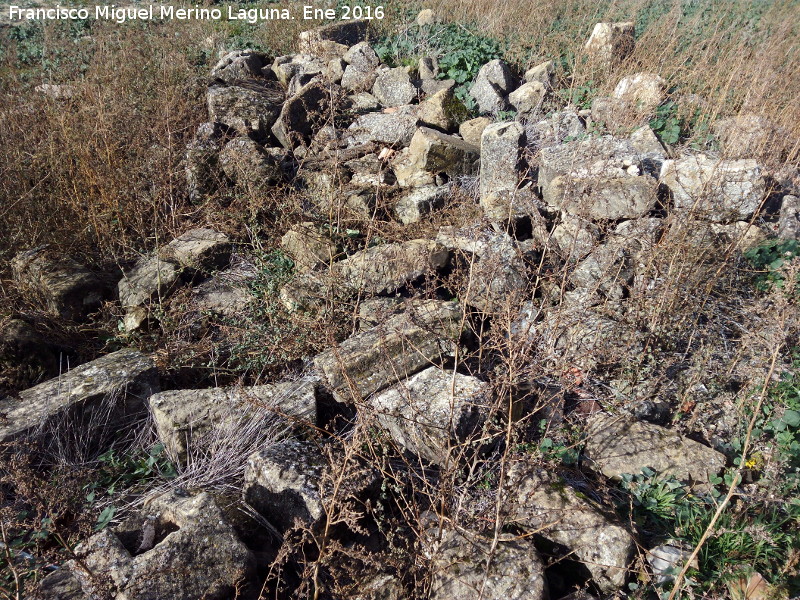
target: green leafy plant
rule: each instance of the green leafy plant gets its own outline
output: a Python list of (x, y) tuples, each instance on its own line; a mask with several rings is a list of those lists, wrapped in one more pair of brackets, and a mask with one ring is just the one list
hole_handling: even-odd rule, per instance
[(678, 105), (673, 101), (667, 101), (659, 106), (656, 110), (656, 115), (649, 123), (651, 128), (663, 143), (672, 145), (678, 142), (684, 132), (684, 126), (678, 114)]
[(574, 105), (580, 109), (586, 109), (591, 108), (591, 105), (598, 92), (594, 80), (590, 80), (582, 84), (572, 88), (564, 89), (558, 91), (558, 95), (565, 101)]
[(757, 272), (755, 279), (755, 285), (759, 290), (767, 291), (774, 286), (782, 288), (785, 283), (783, 274), (781, 270), (787, 262), (800, 255), (800, 241), (788, 239), (771, 239), (745, 252), (744, 256), (752, 265)]

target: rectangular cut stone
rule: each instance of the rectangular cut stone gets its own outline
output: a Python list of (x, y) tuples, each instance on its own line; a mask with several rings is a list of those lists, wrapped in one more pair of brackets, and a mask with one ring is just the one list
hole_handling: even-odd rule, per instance
[(123, 349), (75, 368), (57, 378), (52, 379), (22, 392), (15, 398), (0, 399), (0, 443), (8, 442), (63, 419), (68, 419), (72, 414), (82, 411), (82, 421), (91, 423), (91, 411), (97, 411), (97, 418), (106, 421), (100, 425), (112, 427), (116, 424), (123, 425), (133, 416), (144, 412), (145, 400), (159, 389), (156, 366), (151, 358), (133, 349)]
[(350, 337), (341, 344), (322, 353), (314, 359), (314, 365), (338, 400), (342, 401), (357, 402), (437, 362), (444, 356), (452, 352), (461, 334), (462, 311), (458, 303), (429, 300), (411, 304), (405, 311), (390, 318), (384, 323)]

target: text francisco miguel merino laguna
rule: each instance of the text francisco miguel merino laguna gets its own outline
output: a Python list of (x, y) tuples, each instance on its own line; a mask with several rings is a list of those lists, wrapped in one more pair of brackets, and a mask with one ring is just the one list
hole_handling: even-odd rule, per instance
[(270, 20), (291, 20), (298, 18), (305, 20), (342, 19), (382, 19), (384, 15), (383, 6), (344, 6), (324, 9), (307, 5), (289, 8), (241, 8), (229, 5), (220, 7), (177, 7), (165, 4), (150, 4), (137, 6), (97, 5), (90, 7), (43, 7), (29, 8), (12, 5), (8, 8), (8, 16), (10, 20), (26, 21), (74, 20), (93, 19), (112, 21), (121, 24), (127, 21), (138, 20), (239, 20), (251, 23)]

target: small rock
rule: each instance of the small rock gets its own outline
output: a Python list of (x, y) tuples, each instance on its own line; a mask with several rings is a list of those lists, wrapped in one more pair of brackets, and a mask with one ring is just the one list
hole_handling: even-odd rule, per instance
[[(70, 432), (76, 425), (69, 422), (70, 416), (80, 413), (88, 415), (93, 411), (107, 410), (106, 420), (98, 419), (93, 428), (120, 428), (131, 423), (132, 419), (141, 417), (145, 407), (144, 402), (154, 393), (158, 391), (158, 376), (155, 364), (151, 358), (131, 349), (123, 349), (79, 366), (56, 378), (19, 393), (16, 398), (0, 399), (0, 414), (4, 417), (0, 422), (0, 443), (10, 442), (22, 436), (40, 431), (52, 436), (57, 435), (46, 428), (51, 426), (62, 431)], [(91, 426), (84, 433), (91, 439)], [(47, 443), (56, 442), (53, 436)]]
[(266, 55), (249, 50), (235, 50), (227, 53), (220, 59), (211, 71), (211, 78), (221, 80), (229, 84), (234, 84), (238, 81), (245, 80), (260, 76), (262, 68), (266, 65)]
[(284, 250), (293, 260), (299, 272), (309, 271), (319, 266), (331, 264), (337, 257), (339, 253), (335, 243), (327, 236), (319, 232), (314, 223), (306, 222), (295, 226), (282, 237), (281, 246)]
[[(674, 581), (675, 576), (693, 553), (689, 550), (682, 548), (679, 542), (673, 541), (668, 542), (652, 549), (647, 552), (647, 560), (650, 564), (653, 572), (654, 578), (653, 582), (657, 585), (662, 585)], [(695, 570), (699, 568), (697, 557), (695, 556), (691, 565)]]
[(432, 25), (438, 22), (438, 19), (435, 12), (431, 9), (423, 9), (418, 14), (415, 21), (417, 25), (421, 27), (428, 26)]
[[(451, 177), (476, 173), (476, 164), (480, 155), (480, 149), (469, 144), (458, 138), (427, 127), (419, 127), (414, 135), (409, 146), (408, 162), (405, 168), (432, 174), (445, 173)], [(399, 182), (403, 175), (398, 175)]]
[(284, 441), (273, 444), (267, 448), (250, 456), (245, 470), (243, 492), (245, 501), (267, 518), (269, 522), (283, 532), (294, 526), (296, 520), (305, 525), (311, 525), (325, 515), (320, 490), (320, 480), (328, 463), (317, 446), (309, 442)]
[(402, 106), (391, 112), (372, 112), (360, 116), (348, 127), (348, 132), (352, 145), (374, 142), (390, 145), (408, 145), (417, 130), (417, 106)]
[(489, 409), (488, 385), (474, 377), (458, 374), (435, 367), (431, 367), (370, 398), (368, 404), (382, 426), (400, 446), (427, 461), (443, 466), (449, 464), (465, 451), (485, 419)]
[(586, 128), (583, 120), (576, 111), (568, 109), (554, 113), (550, 118), (538, 122), (526, 121), (525, 126), (527, 145), (534, 150), (551, 147), (563, 143), (568, 140), (573, 140), (586, 136)]
[(351, 92), (365, 92), (372, 89), (377, 79), (377, 72), (373, 69), (366, 69), (360, 68), (354, 65), (349, 65), (344, 69), (341, 81), (342, 88)]
[(676, 209), (691, 210), (695, 215), (713, 222), (729, 222), (737, 220), (748, 220), (760, 206), (765, 194), (765, 181), (757, 162), (752, 159), (730, 160), (716, 160), (700, 154), (685, 157), (677, 160), (668, 160), (663, 163), (660, 177), (661, 183), (670, 188)]
[(121, 305), (127, 311), (126, 324), (126, 330), (131, 331), (139, 327), (147, 317), (147, 311), (138, 310), (151, 300), (165, 297), (172, 291), (179, 280), (181, 272), (180, 267), (173, 262), (160, 259), (156, 256), (142, 257), (118, 284), (118, 291)]
[(434, 364), (447, 354), (453, 351), (461, 335), (462, 314), (458, 303), (427, 300), (409, 303), (403, 312), (392, 317), (372, 328), (352, 336), (336, 347), (325, 351), (314, 359), (314, 366), (336, 398), (343, 402), (358, 402), (367, 397)]
[(30, 291), (43, 300), (47, 309), (52, 314), (68, 320), (83, 320), (92, 312), (99, 308), (103, 300), (109, 296), (109, 286), (83, 265), (68, 257), (58, 255), (46, 245), (18, 253), (11, 261), (11, 268), (14, 279), (19, 289), (23, 291)]
[(782, 200), (778, 224), (777, 236), (782, 239), (791, 239), (800, 240), (800, 200), (797, 196), (785, 195)]
[(291, 98), (284, 103), (279, 116), (272, 128), (272, 132), (283, 147), (289, 150), (309, 143), (311, 138), (319, 129), (327, 117), (327, 112), (331, 105), (331, 87), (316, 80), (303, 87)]
[(270, 154), (261, 145), (249, 138), (243, 137), (237, 137), (226, 144), (219, 155), (219, 164), (226, 176), (241, 185), (253, 190), (258, 190), (264, 187), (278, 183), (283, 179), (281, 168)]
[(524, 142), (524, 128), (518, 121), (497, 123), (488, 126), (484, 129), (481, 139), (480, 184), (480, 202), (484, 212), (491, 221), (503, 223), (513, 216), (512, 204), (517, 190), (520, 178), (519, 170)]
[[(377, 99), (372, 94), (365, 92), (361, 92), (348, 96), (347, 98), (353, 111), (358, 112), (369, 112), (378, 110), (380, 108), (380, 104)], [(410, 128), (414, 127), (412, 124)]]
[(344, 72), (347, 66), (346, 62), (342, 59), (338, 58), (334, 58), (328, 62), (326, 67), (322, 74), (329, 83), (333, 83), (340, 84), (342, 80)]
[(599, 293), (605, 298), (612, 300), (620, 300), (624, 298), (634, 276), (633, 263), (628, 249), (621, 245), (608, 243), (594, 249), (575, 269), (569, 276), (569, 281), (575, 288), (583, 290), (590, 294)]
[(502, 60), (494, 59), (481, 68), (469, 93), (478, 104), (480, 112), (485, 113), (495, 114), (508, 108), (506, 97), (514, 88), (515, 81), (507, 65)]
[(441, 530), (434, 526), (424, 533), (422, 554), (431, 561), (432, 579), (430, 599), (435, 600), (446, 600), (475, 597), (480, 590), (480, 598), (487, 600), (547, 600), (548, 596), (543, 564), (531, 539), (502, 540), (496, 543), (489, 537), (475, 531), (447, 529)]
[(725, 456), (709, 447), (681, 436), (677, 433), (654, 424), (635, 421), (628, 418), (599, 413), (591, 418), (587, 425), (587, 438), (585, 450), (593, 468), (610, 478), (620, 480), (623, 474), (639, 475), (644, 467), (650, 468), (661, 474), (669, 475), (681, 480), (707, 484), (710, 475), (716, 475), (726, 464)]
[(623, 22), (619, 23), (597, 23), (590, 37), (585, 46), (586, 51), (590, 58), (610, 66), (618, 63), (628, 56), (633, 50), (635, 43), (634, 39), (635, 27), (634, 22)]
[(484, 117), (479, 117), (463, 122), (459, 127), (459, 133), (466, 142), (479, 147), (481, 146), (481, 138), (484, 130), (492, 123), (491, 119)]
[(159, 250), (160, 259), (177, 263), (183, 267), (206, 272), (226, 266), (229, 262), (232, 248), (229, 237), (224, 233), (208, 228), (196, 228), (188, 231), (170, 242)]
[(410, 104), (417, 96), (417, 89), (411, 82), (408, 69), (401, 67), (380, 71), (372, 89), (372, 94), (380, 101), (383, 106), (390, 107), (396, 107)]
[(420, 221), (423, 216), (441, 207), (449, 191), (449, 186), (443, 186), (429, 185), (416, 188), (408, 192), (399, 200), (395, 206), (395, 212), (398, 218), (405, 226)]
[(404, 308), (404, 302), (402, 298), (396, 297), (376, 297), (367, 299), (359, 304), (358, 318), (359, 320), (359, 331), (365, 331), (372, 328), (383, 322), (390, 317), (400, 313)]
[(207, 92), (207, 103), (210, 120), (228, 126), (244, 136), (252, 134), (265, 139), (269, 134), (280, 113), (285, 97), (284, 93), (279, 84), (275, 82), (264, 82), (259, 84), (221, 85), (212, 85)]
[(649, 73), (639, 73), (622, 79), (615, 88), (613, 95), (616, 99), (622, 100), (641, 113), (652, 113), (662, 102), (664, 98), (664, 90), (667, 82), (657, 74)]
[(455, 130), (458, 124), (467, 113), (466, 108), (461, 101), (455, 98), (452, 88), (446, 88), (435, 93), (419, 104), (417, 110), (418, 119), (420, 124), (447, 132)]
[(626, 529), (612, 522), (600, 511), (583, 498), (557, 475), (539, 470), (521, 461), (511, 465), (507, 474), (506, 491), (508, 498), (504, 505), (504, 510), (508, 516), (508, 522), (563, 546), (572, 552), (572, 557), (582, 562), (601, 591), (608, 594), (622, 587), (626, 581), (629, 561), (635, 548), (635, 541)]
[(533, 81), (522, 85), (508, 96), (508, 100), (520, 116), (525, 116), (533, 113), (540, 108), (546, 94), (546, 89), (545, 85), (537, 81)]
[(641, 158), (646, 158), (658, 163), (662, 163), (666, 156), (664, 147), (650, 127), (645, 125), (633, 131), (629, 137), (630, 142), (635, 151), (639, 153)]
[(539, 64), (526, 71), (524, 75), (524, 81), (528, 83), (535, 82), (542, 83), (546, 89), (552, 88), (552, 78), (555, 71), (555, 63), (551, 60)]
[(351, 47), (343, 57), (347, 63), (364, 72), (373, 71), (379, 66), (380, 61), (377, 55), (370, 45), (366, 42), (362, 42)]
[(438, 78), (439, 72), (439, 67), (437, 59), (434, 57), (421, 57), (418, 62), (418, 70), (420, 79), (425, 80), (434, 80)]
[(576, 261), (582, 259), (594, 249), (600, 237), (600, 231), (598, 227), (585, 219), (564, 213), (559, 224), (553, 229), (552, 238), (558, 253), (565, 261)]

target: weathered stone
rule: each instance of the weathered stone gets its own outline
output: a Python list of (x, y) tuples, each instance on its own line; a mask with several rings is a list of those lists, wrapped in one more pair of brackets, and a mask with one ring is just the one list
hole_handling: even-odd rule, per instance
[(667, 82), (657, 74), (649, 73), (639, 73), (622, 79), (615, 88), (613, 96), (618, 99), (628, 104), (634, 109), (643, 113), (651, 113), (660, 105), (664, 98), (664, 90)]
[(353, 92), (364, 92), (372, 89), (375, 84), (378, 75), (374, 69), (361, 68), (354, 65), (349, 65), (344, 69), (341, 81), (341, 85), (343, 89)]
[[(674, 581), (674, 577), (680, 570), (692, 554), (691, 550), (683, 548), (679, 542), (671, 540), (667, 543), (652, 549), (647, 552), (647, 560), (650, 564), (654, 577), (654, 584), (661, 585)], [(695, 569), (699, 569), (699, 563), (695, 555), (691, 565)]]
[(528, 277), (524, 262), (511, 236), (506, 233), (477, 232), (472, 229), (457, 230), (451, 227), (442, 227), (437, 237), (437, 241), (446, 247), (476, 254), (480, 259), (469, 262), (469, 272), (464, 290), (460, 291), (464, 298), (465, 303), (488, 313), (498, 311), (515, 302), (528, 286)]
[(334, 278), (340, 278), (344, 285), (352, 290), (370, 294), (382, 294), (394, 292), (401, 287), (418, 279), (423, 276), (434, 273), (446, 266), (449, 258), (449, 252), (432, 240), (418, 239), (400, 243), (387, 244), (365, 249), (332, 266)]
[(395, 212), (399, 220), (405, 225), (420, 221), (423, 216), (441, 207), (449, 191), (449, 186), (440, 186), (430, 185), (413, 189), (402, 196), (395, 206)]
[(408, 169), (432, 174), (445, 173), (452, 177), (459, 175), (467, 175), (476, 173), (476, 164), (480, 155), (480, 149), (469, 144), (458, 138), (427, 127), (420, 127), (414, 135), (409, 146), (408, 159)]
[(480, 428), (489, 410), (488, 385), (477, 378), (443, 370), (437, 367), (431, 367), (370, 398), (367, 402), (382, 426), (400, 446), (427, 461), (442, 466), (450, 465), (471, 441)]
[(613, 300), (621, 300), (630, 284), (634, 274), (633, 265), (628, 249), (621, 245), (608, 243), (594, 249), (576, 268), (569, 276), (569, 282), (575, 287), (591, 293), (600, 293), (606, 298)]
[(481, 140), (484, 130), (492, 123), (491, 119), (484, 117), (479, 117), (463, 122), (459, 127), (459, 133), (466, 142), (479, 147), (481, 146)]
[(721, 153), (726, 158), (732, 159), (743, 158), (761, 157), (775, 151), (781, 142), (779, 131), (773, 122), (765, 117), (752, 114), (742, 114), (737, 116), (716, 121), (712, 127), (712, 132), (719, 141)]
[[(79, 416), (86, 427), (113, 427), (126, 425), (135, 416), (141, 416), (144, 409), (144, 401), (158, 390), (158, 377), (155, 365), (152, 359), (134, 350), (124, 349), (79, 366), (58, 377), (21, 392), (14, 398), (0, 399), (0, 443), (8, 442), (22, 436), (55, 427), (75, 416)], [(76, 426), (68, 423), (67, 428)]]
[(279, 417), (286, 417), (308, 423), (313, 426), (317, 424), (317, 407), (314, 382), (309, 377), (294, 382), (246, 387), (175, 390), (158, 393), (149, 398), (149, 406), (159, 438), (172, 460), (183, 463), (195, 452), (211, 451), (242, 430), (252, 427), (253, 423), (257, 423), (265, 436), (270, 435), (277, 436)]
[(243, 492), (245, 501), (263, 515), (280, 531), (285, 531), (292, 527), (297, 519), (306, 526), (312, 524), (324, 516), (323, 502), (320, 492), (320, 481), (327, 463), (317, 445), (309, 442), (282, 441), (271, 445), (265, 449), (250, 456), (245, 470)]
[(218, 314), (230, 318), (239, 316), (255, 298), (247, 287), (247, 281), (252, 278), (245, 274), (232, 269), (220, 273), (196, 286), (192, 290), (194, 304), (200, 311)]
[(581, 117), (573, 110), (565, 110), (553, 114), (547, 119), (536, 122), (529, 121), (525, 122), (526, 142), (532, 149), (541, 149), (560, 144), (568, 140), (572, 140), (586, 135), (586, 127)]
[(91, 312), (99, 308), (102, 302), (109, 294), (109, 286), (83, 265), (68, 257), (56, 255), (47, 245), (18, 253), (11, 261), (11, 268), (15, 282), (21, 291), (29, 291), (43, 300), (48, 312), (65, 319), (80, 320), (84, 318)]
[(548, 90), (552, 85), (552, 77), (555, 71), (555, 63), (551, 60), (539, 64), (526, 71), (524, 75), (524, 81), (528, 83), (535, 82), (542, 83)]
[(599, 228), (589, 221), (565, 213), (562, 215), (560, 223), (553, 229), (552, 236), (556, 251), (564, 260), (571, 261), (580, 260), (592, 251), (598, 243), (600, 232)]
[(510, 94), (509, 93), (508, 99), (519, 115), (524, 116), (533, 113), (540, 108), (546, 94), (546, 88), (544, 84), (538, 81), (532, 81), (524, 84)]
[(349, 49), (343, 58), (348, 64), (353, 66), (358, 69), (365, 71), (375, 70), (379, 66), (380, 61), (377, 55), (370, 45), (366, 42), (360, 42)]
[(345, 70), (347, 66), (346, 62), (342, 59), (338, 58), (334, 58), (328, 62), (325, 69), (322, 74), (328, 82), (333, 83), (340, 84)]
[(59, 84), (52, 84), (46, 83), (35, 86), (34, 90), (53, 100), (68, 100), (74, 98), (78, 94), (78, 90), (75, 85)]
[(282, 173), (280, 167), (273, 158), (261, 145), (249, 138), (243, 137), (237, 137), (226, 144), (219, 156), (219, 164), (227, 177), (243, 186), (256, 190), (276, 183), (282, 180)]
[(483, 66), (476, 77), (475, 82), (470, 89), (469, 94), (478, 104), (480, 112), (494, 114), (508, 108), (506, 97), (514, 88), (515, 80), (508, 67), (502, 60), (495, 59)]
[(295, 226), (284, 235), (281, 240), (281, 246), (294, 262), (296, 269), (300, 272), (312, 270), (319, 266), (331, 264), (337, 257), (339, 253), (335, 243), (327, 236), (319, 232), (313, 222), (306, 222)]
[(352, 110), (358, 112), (369, 112), (378, 110), (380, 108), (380, 104), (377, 99), (371, 94), (367, 92), (361, 92), (348, 96), (347, 98)]
[(432, 578), (430, 598), (434, 600), (444, 600), (479, 597), (488, 600), (548, 600), (547, 584), (544, 574), (544, 566), (532, 541), (528, 539), (504, 540), (494, 543), (493, 539), (477, 532), (465, 530), (444, 529), (434, 526), (424, 533), (422, 553), (431, 562)]
[[(118, 289), (121, 306), (132, 314), (131, 310), (144, 305), (156, 297), (163, 297), (169, 294), (180, 278), (180, 267), (173, 262), (160, 259), (156, 256), (142, 257), (136, 264), (123, 278), (118, 284)], [(141, 321), (136, 326), (140, 325)]]
[(210, 120), (228, 126), (244, 136), (252, 134), (261, 137), (268, 136), (281, 111), (285, 96), (283, 91), (276, 82), (264, 82), (259, 84), (243, 83), (229, 86), (225, 85), (212, 85), (207, 91), (207, 103)]
[(797, 196), (789, 195), (783, 196), (778, 223), (777, 236), (783, 239), (793, 239), (800, 240), (800, 200)]
[(438, 22), (438, 18), (435, 12), (431, 9), (422, 9), (418, 14), (415, 20), (416, 24), (421, 27), (429, 26), (434, 24)]
[(504, 222), (513, 214), (511, 204), (519, 183), (519, 169), (522, 151), (524, 147), (524, 127), (516, 121), (498, 123), (487, 126), (484, 130), (481, 139), (480, 188), (480, 202), (485, 214), (492, 222)]
[(159, 250), (160, 259), (177, 263), (183, 267), (206, 272), (226, 266), (230, 260), (232, 246), (229, 237), (224, 233), (208, 228), (196, 228), (188, 231), (170, 242)]
[(396, 107), (410, 104), (417, 96), (417, 90), (411, 81), (408, 69), (401, 67), (379, 71), (374, 85), (372, 89), (372, 93), (381, 103), (384, 107)]
[(642, 116), (632, 107), (624, 101), (613, 97), (597, 97), (592, 102), (590, 114), (592, 123), (597, 128), (601, 127), (613, 134), (618, 135), (622, 135), (633, 127), (641, 125), (642, 121)]
[(455, 90), (456, 86), (455, 80), (449, 79), (445, 80), (435, 79), (424, 79), (420, 81), (421, 90), (426, 96), (430, 96), (442, 90)]
[(320, 54), (319, 50), (326, 47), (324, 42), (332, 42), (350, 47), (364, 40), (367, 29), (367, 21), (361, 20), (347, 20), (333, 23), (299, 33), (299, 52), (310, 54)]
[(647, 175), (642, 176), (638, 160), (638, 154), (629, 142), (606, 136), (542, 149), (539, 182), (546, 203), (574, 215), (590, 219), (614, 219), (635, 218), (645, 215), (655, 207), (657, 182)]
[(383, 322), (390, 317), (402, 312), (404, 308), (404, 302), (402, 298), (396, 297), (373, 297), (365, 300), (359, 304), (358, 318), (359, 331), (365, 331)]
[(597, 23), (590, 37), (585, 46), (585, 50), (591, 59), (612, 66), (627, 57), (633, 50), (635, 43), (634, 39), (635, 27), (634, 22), (622, 22), (620, 23)]
[(634, 540), (628, 531), (621, 526), (613, 523), (602, 513), (563, 481), (558, 475), (539, 470), (523, 461), (512, 464), (508, 470), (506, 487), (507, 499), (503, 506), (509, 523), (535, 533), (557, 544), (564, 546), (572, 553), (572, 557), (582, 562), (592, 576), (595, 583), (602, 592), (609, 593), (621, 588), (626, 581), (628, 564), (635, 548)]
[(370, 142), (374, 142), (391, 145), (408, 145), (417, 130), (417, 123), (416, 106), (408, 106), (400, 107), (391, 112), (374, 112), (361, 115), (350, 125), (348, 132), (354, 145)]
[(726, 222), (749, 219), (760, 206), (765, 194), (765, 182), (757, 162), (751, 159), (733, 160), (716, 160), (700, 154), (676, 160), (668, 160), (663, 163), (660, 180), (663, 184), (670, 188), (676, 208), (690, 210), (697, 216), (715, 222)]
[(191, 201), (196, 203), (200, 202), (208, 195), (214, 192), (219, 186), (221, 179), (218, 172), (218, 155), (224, 139), (225, 129), (220, 123), (207, 122), (199, 125), (194, 137), (187, 146), (185, 171), (189, 193)]
[(70, 571), (64, 569), (60, 569), (51, 573), (41, 580), (36, 588), (32, 590), (32, 594), (27, 596), (28, 600), (92, 600), (90, 595), (84, 592), (77, 577)]
[(459, 122), (468, 113), (462, 102), (454, 97), (452, 88), (448, 88), (439, 91), (429, 97), (418, 105), (417, 112), (419, 124), (439, 129), (445, 132), (449, 132), (455, 130)]
[(339, 401), (358, 402), (367, 397), (434, 364), (447, 354), (453, 351), (461, 335), (462, 318), (461, 309), (457, 303), (429, 300), (410, 303), (403, 312), (388, 319), (375, 327), (352, 336), (336, 347), (325, 351), (314, 359), (314, 365)]
[(629, 137), (630, 142), (635, 151), (639, 153), (640, 157), (650, 159), (662, 163), (666, 156), (664, 147), (650, 127), (646, 125), (633, 131)]
[(324, 280), (315, 273), (310, 272), (300, 274), (282, 287), (279, 294), (281, 302), (289, 312), (304, 311), (314, 311), (324, 304), (327, 299), (330, 288)]
[(434, 57), (420, 57), (418, 64), (418, 70), (420, 79), (425, 80), (434, 80), (438, 78), (439, 70), (438, 60)]
[(221, 58), (213, 68), (211, 72), (211, 78), (220, 80), (226, 83), (231, 84), (261, 75), (261, 71), (266, 63), (266, 56), (261, 53), (255, 52), (251, 50), (236, 50), (227, 53)]
[[(133, 523), (124, 523), (120, 530), (130, 526), (130, 531), (120, 531), (119, 536), (107, 529), (95, 535), (75, 548), (76, 560), (70, 561), (69, 567), (92, 597), (105, 597), (99, 594), (110, 587), (115, 592), (113, 598), (129, 600), (160, 600), (164, 598), (190, 600), (202, 597), (217, 600), (229, 597), (237, 587), (249, 584), (255, 570), (255, 558), (239, 539), (210, 495), (205, 493), (187, 497), (179, 492), (171, 492), (146, 502), (143, 524), (133, 530)], [(142, 551), (139, 542), (150, 527), (154, 540), (159, 540), (152, 548)], [(91, 574), (84, 572), (87, 567)]]
[(371, 153), (364, 156), (345, 162), (345, 166), (353, 172), (351, 183), (354, 186), (368, 186), (374, 189), (383, 186), (391, 185), (395, 181), (391, 169), (388, 168), (386, 162), (379, 157), (377, 153)]
[(597, 413), (591, 417), (587, 425), (587, 437), (585, 451), (592, 467), (609, 478), (620, 480), (623, 474), (639, 475), (644, 467), (650, 468), (659, 473), (672, 476), (676, 479), (706, 484), (710, 475), (716, 475), (726, 464), (725, 456), (713, 449), (680, 435), (676, 432), (650, 423), (636, 421), (626, 417)]
[(327, 116), (327, 112), (331, 107), (331, 91), (330, 86), (318, 81), (313, 81), (303, 87), (291, 98), (284, 103), (279, 116), (272, 128), (272, 132), (283, 147), (290, 150), (300, 145), (307, 145), (311, 138), (321, 126)]
[(390, 574), (379, 574), (374, 577), (358, 582), (357, 587), (353, 592), (352, 600), (403, 600), (406, 596), (401, 582), (398, 576)]
[(0, 319), (0, 398), (19, 390), (30, 387), (42, 381), (56, 376), (66, 368), (69, 362), (70, 354), (68, 350), (51, 340), (47, 340), (23, 319)]

